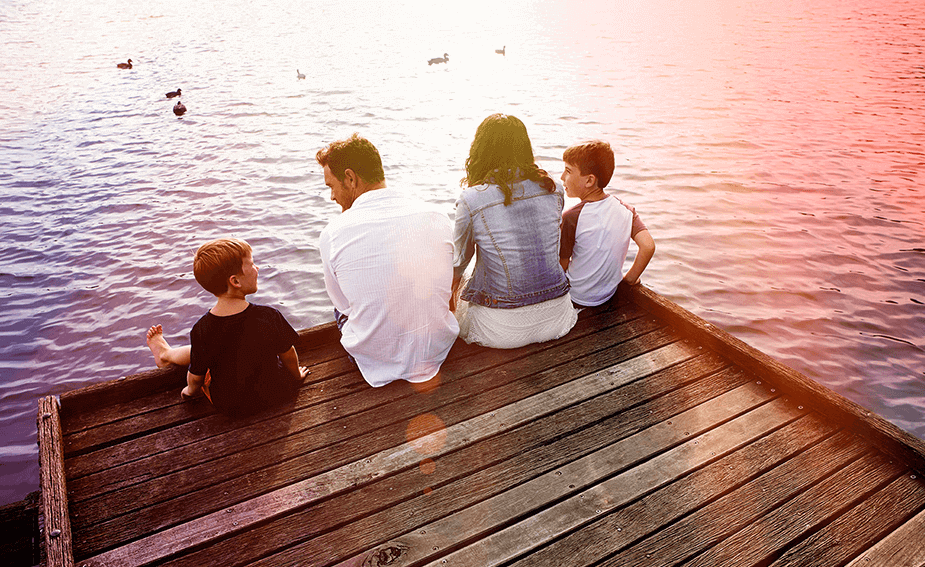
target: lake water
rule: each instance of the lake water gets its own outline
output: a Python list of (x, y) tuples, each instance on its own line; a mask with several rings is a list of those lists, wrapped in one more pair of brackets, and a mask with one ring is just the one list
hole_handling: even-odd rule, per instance
[[(492, 112), (512, 113), (526, 122), (539, 163), (558, 179), (564, 147), (586, 138), (607, 138), (616, 148), (617, 170), (608, 189), (637, 207), (659, 248), (643, 279), (646, 285), (749, 343), (920, 437), (925, 436), (925, 22), (920, 0), (759, 0), (491, 1), (231, 0), (223, 2), (0, 0), (0, 84), (5, 95), (0, 102), (0, 436), (0, 504), (21, 498), (39, 483), (34, 419), (37, 398), (148, 369), (153, 363), (142, 336), (148, 325), (162, 323), (171, 342), (185, 343), (190, 327), (212, 303), (190, 274), (192, 253), (208, 239), (233, 233), (253, 244), (262, 288), (252, 299), (278, 307), (297, 329), (331, 320), (331, 306), (324, 292), (317, 243), (320, 231), (340, 209), (331, 201), (313, 154), (328, 142), (357, 131), (374, 141), (383, 156), (388, 184), (453, 210), (469, 144), (479, 121)], [(188, 113), (178, 120), (164, 94), (180, 87)], [(427, 60), (447, 52), (450, 62), (428, 67)], [(120, 71), (115, 64), (130, 58), (135, 68)]]

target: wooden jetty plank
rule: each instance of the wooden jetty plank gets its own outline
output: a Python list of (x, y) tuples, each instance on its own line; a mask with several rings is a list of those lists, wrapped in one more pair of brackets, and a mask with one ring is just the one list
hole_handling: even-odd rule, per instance
[(469, 445), (482, 438), (495, 435), (527, 423), (560, 408), (575, 404), (605, 392), (619, 384), (625, 384), (692, 357), (691, 349), (680, 343), (674, 343), (655, 351), (582, 378), (542, 392), (515, 403), (450, 426), (445, 430), (412, 440), (305, 480), (262, 495), (228, 509), (209, 514), (83, 561), (84, 565), (141, 565), (161, 560), (184, 549), (209, 542), (293, 511), (317, 501), (371, 482), (404, 469), (417, 466), (423, 453), (434, 458)]
[(910, 567), (920, 567), (925, 566), (925, 510), (923, 510), (873, 547), (850, 563), (847, 567), (893, 567), (897, 566)]
[[(175, 423), (169, 427), (132, 424), (142, 430), (140, 436), (127, 438), (122, 435), (117, 444), (108, 444), (92, 451), (66, 458), (68, 478), (80, 495), (80, 483), (77, 479), (103, 471), (114, 469), (147, 458), (149, 463), (164, 460), (162, 454), (167, 451), (199, 451), (201, 456), (202, 447), (207, 446), (211, 455), (218, 456), (212, 442), (218, 435), (242, 435), (242, 443), (248, 431), (256, 429), (263, 430), (263, 443), (273, 439), (269, 436), (274, 428), (273, 419), (290, 421), (287, 416), (293, 413), (292, 419), (306, 418), (316, 421), (318, 408), (321, 404), (367, 389), (354, 369), (351, 373), (338, 375), (301, 388), (293, 403), (271, 408), (254, 415), (233, 420), (215, 412), (205, 400), (160, 412), (159, 420), (165, 422), (171, 419), (167, 412), (176, 413)], [(177, 461), (172, 457), (167, 464), (175, 468), (183, 468), (188, 461)], [(147, 474), (152, 477), (154, 473), (150, 466), (136, 463), (136, 467), (146, 466)], [(178, 396), (177, 391), (172, 391), (171, 396)], [(107, 443), (111, 442), (107, 433)]]
[[(210, 511), (230, 506), (245, 499), (255, 496), (254, 487), (259, 486), (267, 491), (297, 480), (309, 478), (322, 472), (387, 447), (400, 444), (405, 438), (407, 421), (402, 418), (394, 425), (354, 437), (337, 422), (328, 425), (347, 438), (337, 444), (301, 457), (278, 463), (230, 480), (208, 486), (196, 492), (183, 495), (181, 501), (170, 501), (143, 507), (126, 515), (93, 526), (83, 531), (78, 541), (99, 552), (104, 549), (169, 526), (181, 523)], [(529, 381), (517, 381), (503, 385), (495, 383), (499, 375), (493, 371), (484, 376), (484, 383), (475, 382), (467, 385), (469, 392), (478, 392), (473, 399), (439, 410), (448, 423), (461, 421), (463, 417), (475, 415), (486, 408), (500, 407), (506, 399), (518, 399), (568, 381), (593, 369), (624, 360), (670, 342), (674, 339), (659, 332), (643, 335), (630, 343), (603, 349), (561, 369), (551, 368), (533, 376)], [(408, 420), (429, 409), (421, 406), (422, 397), (414, 404), (403, 404), (395, 410), (405, 412)], [(209, 477), (214, 472), (206, 471), (199, 476)], [(373, 418), (372, 427), (381, 422)], [(74, 521), (85, 520), (82, 515)], [(395, 417), (389, 411), (388, 419)]]
[[(282, 412), (271, 411), (247, 420), (232, 422), (218, 415), (163, 431), (155, 431), (155, 435), (141, 437), (67, 463), (69, 477), (72, 481), (76, 478), (124, 464), (145, 456), (154, 456), (163, 451), (162, 447), (177, 448), (193, 445), (196, 441), (209, 439), (208, 448), (210, 455), (219, 456), (220, 445), (214, 437), (225, 432), (235, 436), (239, 444), (248, 430), (246, 426)], [(414, 390), (408, 387), (398, 393), (394, 388), (370, 390), (357, 373), (353, 365), (341, 368), (321, 367), (316, 372), (338, 374), (350, 368), (352, 374), (304, 388), (290, 412), (305, 409), (319, 402), (362, 391), (363, 396), (351, 398), (350, 404), (340, 404), (341, 412), (331, 410), (336, 404), (305, 411), (298, 415), (284, 418), (308, 424), (320, 413), (330, 420), (345, 414), (345, 408), (358, 412), (395, 399), (389, 396), (397, 393), (399, 398), (413, 394)], [(465, 371), (474, 372), (482, 368), (466, 362), (467, 357), (479, 352), (479, 348), (459, 342), (451, 352), (451, 356), (441, 374), (450, 379), (456, 374), (464, 375)], [(625, 310), (619, 313), (608, 313), (583, 323), (576, 337), (595, 329), (621, 324), (640, 318), (644, 312), (637, 310)], [(174, 454), (169, 459), (157, 458), (154, 467), (161, 463), (168, 464), (178, 470), (188, 466), (188, 460)], [(482, 366), (486, 368), (505, 360), (503, 353), (492, 353), (493, 356), (483, 357)], [(538, 352), (542, 348), (533, 345), (516, 354), (518, 358)], [(150, 478), (154, 474), (149, 464), (139, 464)], [(71, 484), (76, 492), (76, 500), (80, 500), (80, 483)], [(257, 442), (263, 444), (270, 440), (264, 434), (258, 436)], [(195, 457), (201, 456), (201, 449), (189, 447)], [(101, 481), (92, 480), (94, 487)], [(126, 474), (130, 479), (134, 475)]]
[[(722, 361), (711, 354), (695, 358), (527, 424), (434, 460), (434, 471), (427, 475), (416, 469), (411, 469), (357, 491), (325, 501), (166, 564), (172, 567), (201, 565), (213, 557), (234, 557), (237, 562), (246, 563), (285, 549), (285, 555), (307, 565), (328, 564), (367, 549), (372, 542), (383, 542), (499, 493), (595, 450), (611, 444), (741, 385), (751, 378), (731, 369), (721, 369)], [(282, 556), (266, 559), (271, 564), (284, 561)], [(338, 550), (334, 558), (330, 550)]]
[(925, 483), (915, 475), (906, 473), (887, 486), (805, 540), (787, 550), (769, 567), (814, 567), (820, 565), (843, 565), (874, 545), (909, 519), (925, 505)]
[[(96, 426), (75, 431), (66, 434), (66, 454), (68, 458), (129, 441), (204, 418), (216, 414), (206, 399), (190, 402), (182, 402), (179, 394), (181, 387), (176, 387), (157, 398), (162, 402), (162, 406), (134, 415), (98, 424)], [(333, 377), (356, 369), (344, 358), (312, 367), (313, 372)], [(278, 415), (287, 411), (286, 405), (259, 413), (250, 420), (266, 419), (269, 415)], [(224, 418), (217, 417), (210, 420), (224, 423), (223, 429), (228, 430), (232, 425)], [(302, 388), (324, 388), (330, 379), (319, 384), (311, 384)], [(92, 462), (97, 461), (97, 456), (93, 455), (84, 460)]]
[(672, 482), (715, 459), (717, 455), (724, 455), (769, 433), (806, 413), (779, 399), (753, 410), (715, 429), (702, 434), (633, 468), (537, 513), (429, 564), (434, 567), (438, 565), (475, 565), (494, 566), (506, 563), (627, 504), (648, 493)]
[[(302, 455), (294, 467), (335, 467), (331, 463), (345, 463), (388, 446), (398, 446), (406, 436), (406, 420), (447, 403), (471, 397), (489, 398), (488, 406), (499, 406), (520, 392), (525, 397), (555, 382), (562, 383), (574, 373), (580, 374), (586, 361), (569, 365), (564, 372), (544, 363), (553, 359), (568, 360), (582, 354), (584, 348), (601, 348), (611, 355), (631, 356), (671, 341), (651, 334), (617, 349), (612, 343), (623, 338), (638, 337), (638, 331), (653, 328), (651, 322), (640, 320), (621, 325), (611, 332), (598, 335), (610, 341), (599, 344), (590, 339), (581, 342), (578, 346), (562, 343), (544, 349), (539, 353), (492, 368), (480, 378), (480, 382), (449, 380), (428, 397), (417, 397), (413, 405), (402, 399), (378, 408), (376, 414), (333, 420), (322, 418), (322, 428), (312, 430), (297, 442), (287, 439), (280, 450), (268, 450), (268, 445), (259, 446), (221, 461), (210, 461), (191, 469), (186, 469), (83, 502), (72, 494), (72, 501), (79, 514), (74, 520), (76, 528), (88, 526), (106, 517), (168, 499), (172, 493), (184, 495), (182, 506), (187, 506), (191, 513), (201, 514), (210, 504), (193, 505), (188, 492), (198, 486), (209, 490), (217, 482), (237, 476), (242, 471), (256, 470), (262, 475), (261, 466), (280, 466), (279, 461)], [(518, 383), (513, 387), (508, 384), (518, 376), (535, 372), (541, 368), (549, 368), (542, 373), (550, 380)], [(458, 419), (465, 419), (478, 412), (484, 404), (458, 404), (450, 409), (467, 412)], [(401, 388), (413, 392), (412, 386), (396, 383), (373, 393), (383, 397), (390, 389)], [(342, 444), (330, 446), (320, 458), (306, 457), (306, 452), (329, 446), (331, 442)], [(273, 475), (275, 483), (284, 483), (291, 475)], [(135, 522), (130, 522), (118, 531), (138, 529)], [(646, 340), (650, 335), (659, 340), (650, 345)], [(248, 483), (247, 492), (253, 494), (253, 483)], [(444, 412), (443, 419), (448, 422), (454, 421)], [(470, 362), (461, 368), (476, 366)], [(384, 427), (392, 421), (394, 426)]]
[[(393, 563), (396, 567), (425, 561), (460, 542), (480, 537), (526, 514), (532, 514), (561, 498), (578, 495), (603, 478), (640, 463), (725, 421), (766, 403), (775, 397), (770, 392), (750, 381), (733, 391), (712, 399), (666, 421), (659, 423), (617, 443), (610, 445), (482, 502), (402, 536), (395, 541), (364, 552), (338, 564), (339, 567), (359, 566), (370, 557), (378, 554), (384, 547), (394, 547), (396, 542), (404, 551)], [(474, 563), (456, 562), (455, 565), (480, 564), (479, 560)], [(595, 506), (607, 506), (592, 497)]]
[[(175, 389), (165, 389), (139, 397), (124, 403), (101, 406), (92, 412), (76, 413), (72, 412), (61, 421), (65, 438), (70, 435), (102, 425), (149, 413), (153, 411), (158, 411), (164, 408), (182, 403)], [(66, 457), (70, 455), (66, 452)]]
[(788, 392), (796, 401), (814, 405), (814, 409), (869, 439), (871, 443), (899, 459), (908, 462), (911, 468), (921, 473), (925, 472), (925, 441), (905, 431), (873, 412), (819, 384), (729, 334), (642, 285), (621, 287), (625, 300), (636, 304), (675, 325), (681, 334), (699, 342), (760, 377), (773, 381)]
[(73, 566), (72, 534), (69, 520), (67, 492), (64, 471), (62, 439), (58, 401), (53, 395), (39, 399), (37, 422), (40, 467), (41, 509), (44, 520), (43, 540), (47, 565), (67, 567)]
[[(113, 405), (102, 405), (103, 411), (96, 409), (79, 412), (75, 409), (82, 408), (86, 398), (78, 395), (77, 401), (68, 398), (68, 407), (76, 406), (74, 411), (69, 411), (63, 420), (66, 442), (66, 456), (82, 453), (151, 431), (167, 428), (182, 422), (182, 416), (192, 419), (213, 413), (208, 402), (181, 404), (178, 391), (185, 385), (185, 371), (177, 367), (158, 369), (130, 377), (134, 383), (138, 376), (147, 376), (152, 373), (155, 379), (166, 371), (182, 374), (182, 379), (166, 380), (160, 388), (170, 388), (151, 400), (145, 400), (144, 411), (137, 411), (139, 401), (135, 398), (127, 398), (123, 395), (113, 397)], [(296, 345), (300, 356), (300, 364), (308, 366), (313, 373), (304, 384), (310, 386), (319, 382), (315, 375), (329, 377), (355, 370), (355, 366), (347, 360), (346, 353), (339, 343), (339, 330), (331, 323), (300, 332)], [(97, 386), (108, 392), (121, 392), (125, 377)], [(467, 356), (473, 352), (462, 341), (453, 352), (458, 356)], [(176, 416), (174, 405), (187, 412)], [(134, 392), (151, 381), (141, 381), (142, 386), (132, 386)], [(101, 396), (101, 402), (105, 402), (112, 396)], [(90, 432), (83, 430), (103, 427)], [(642, 311), (632, 312), (639, 317)], [(167, 415), (161, 410), (168, 410)]]
[[(600, 563), (601, 567), (642, 564), (676, 565), (717, 544), (821, 481), (830, 484), (838, 481), (849, 482), (852, 477), (886, 464), (880, 453), (871, 453), (868, 445), (855, 436), (847, 446), (829, 446), (827, 453), (812, 452), (809, 459), (793, 459), (800, 467), (787, 463), (770, 471), (675, 522), (666, 526), (637, 543)], [(846, 456), (854, 459), (846, 463)]]
[(863, 458), (857, 466), (852, 465), (836, 474), (826, 482), (815, 485), (711, 548), (683, 564), (689, 567), (718, 565), (747, 566), (764, 563), (775, 555), (777, 550), (784, 548), (840, 514), (872, 492), (894, 480), (903, 472), (904, 466), (889, 461), (882, 453), (873, 453), (867, 463)]
[[(173, 365), (162, 369), (154, 369), (131, 376), (92, 385), (64, 393), (60, 397), (62, 412), (62, 421), (66, 422), (72, 417), (94, 412), (101, 407), (129, 403), (138, 398), (159, 391), (181, 388), (186, 384), (186, 369)], [(300, 359), (320, 361), (343, 355), (343, 350), (338, 343), (339, 334), (333, 322), (305, 330), (299, 331), (296, 346), (300, 354)], [(321, 349), (315, 345), (324, 345)]]
[(513, 563), (511, 567), (545, 567), (550, 565), (589, 566), (613, 554), (619, 550), (748, 482), (754, 478), (788, 462), (790, 468), (803, 466), (816, 453), (825, 453), (828, 447), (854, 447), (857, 452), (858, 444), (845, 443), (850, 435), (843, 433), (833, 435), (835, 426), (814, 412), (721, 458), (636, 502), (609, 515)]
[[(228, 506), (254, 495), (254, 486), (272, 489), (300, 479), (309, 478), (323, 471), (375, 452), (387, 446), (399, 445), (405, 440), (407, 421), (399, 420), (394, 427), (380, 428), (364, 435), (351, 437), (351, 429), (342, 429), (338, 422), (329, 424), (338, 434), (347, 438), (336, 445), (303, 457), (292, 459), (260, 469), (253, 473), (216, 484), (210, 484), (200, 491), (183, 495), (182, 502), (167, 501), (162, 505), (145, 506), (126, 516), (119, 517), (100, 525), (90, 526), (79, 540), (89, 545), (114, 544), (112, 538), (121, 538), (114, 543), (148, 533), (137, 531), (147, 528), (151, 531), (179, 523), (207, 512)], [(563, 372), (551, 369), (542, 373), (550, 380), (538, 379), (522, 384), (517, 388), (506, 386), (501, 396), (481, 387), (470, 388), (496, 406), (507, 396), (522, 388), (541, 390), (558, 380), (562, 382)], [(645, 350), (645, 340), (636, 340), (631, 348), (610, 348), (600, 352), (598, 356), (606, 356), (608, 360), (629, 358), (638, 351)], [(429, 408), (421, 408), (420, 398), (418, 403), (396, 408), (406, 413), (406, 419), (411, 419)], [(468, 415), (476, 415), (483, 404), (466, 404), (450, 408), (455, 412), (461, 409)], [(582, 364), (592, 362), (596, 356), (582, 359)], [(383, 431), (388, 434), (383, 438), (394, 442), (382, 444)], [(206, 471), (198, 476), (210, 477), (213, 471)], [(489, 382), (496, 377), (492, 372), (487, 378)], [(371, 427), (375, 428), (377, 421), (373, 420)], [(81, 517), (74, 520), (85, 520), (81, 511)], [(650, 334), (643, 339), (654, 337)], [(568, 370), (576, 370), (573, 365)], [(653, 342), (650, 347), (659, 345)]]

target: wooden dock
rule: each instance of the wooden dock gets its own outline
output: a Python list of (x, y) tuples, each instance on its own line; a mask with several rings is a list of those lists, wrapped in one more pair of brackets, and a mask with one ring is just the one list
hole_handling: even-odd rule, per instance
[(621, 289), (621, 302), (585, 311), (571, 334), (559, 340), (505, 352), (457, 343), (437, 378), (424, 385), (396, 383), (377, 389), (367, 386), (340, 347), (336, 327), (326, 325), (300, 333), (299, 353), (312, 372), (295, 403), (240, 421), (231, 421), (213, 412), (205, 401), (180, 402), (186, 372), (177, 368), (151, 371), (41, 400), (38, 417), (42, 478), (45, 553), (50, 566), (463, 566), (829, 566), (925, 566), (925, 444), (876, 415), (805, 378), (645, 288)]

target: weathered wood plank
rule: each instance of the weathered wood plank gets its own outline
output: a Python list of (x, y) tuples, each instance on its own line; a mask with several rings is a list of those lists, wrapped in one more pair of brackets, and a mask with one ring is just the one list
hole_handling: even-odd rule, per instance
[[(101, 407), (126, 403), (156, 392), (184, 387), (186, 380), (186, 369), (173, 365), (167, 368), (154, 369), (130, 376), (91, 385), (61, 394), (62, 420), (66, 422), (72, 417), (94, 412)], [(313, 361), (323, 361), (342, 356), (344, 352), (339, 343), (339, 333), (334, 322), (299, 331), (296, 346), (300, 354), (300, 360)]]
[(551, 565), (582, 567), (590, 566), (685, 515), (701, 507), (791, 459), (789, 467), (798, 467), (813, 459), (820, 459), (819, 454), (830, 454), (831, 448), (854, 448), (853, 454), (840, 456), (842, 461), (859, 456), (859, 444), (847, 442), (851, 437), (843, 432), (831, 437), (835, 427), (814, 413), (800, 419), (736, 451), (649, 495), (513, 563), (511, 567), (545, 567)]
[(882, 490), (864, 500), (857, 506), (794, 547), (788, 549), (769, 567), (815, 567), (819, 565), (843, 565), (874, 545), (904, 523), (925, 506), (925, 483), (915, 475), (906, 473), (902, 475)]
[[(405, 439), (408, 421), (446, 401), (437, 398), (457, 399), (463, 402), (439, 407), (439, 415), (448, 424), (462, 421), (476, 414), (503, 406), (508, 401), (521, 399), (597, 369), (620, 362), (672, 342), (674, 337), (658, 331), (581, 357), (579, 361), (564, 367), (547, 369), (524, 380), (506, 381), (518, 375), (514, 372), (502, 373), (496, 368), (460, 383), (450, 382), (424, 396), (376, 415), (362, 428), (371, 430), (363, 435), (354, 433), (359, 425), (352, 424), (345, 430), (342, 426), (343, 420), (337, 420), (312, 433), (308, 442), (315, 443), (328, 429), (333, 428), (332, 434), (345, 437), (342, 441), (286, 461), (273, 462), (251, 473), (207, 486), (197, 491), (184, 494), (180, 500), (149, 505), (80, 532), (79, 542), (97, 550), (89, 555), (160, 529), (181, 523), (208, 512), (230, 506), (255, 495), (254, 486), (268, 491), (292, 482), (309, 478), (323, 471), (340, 466), (387, 447), (401, 444)], [(214, 470), (206, 470), (197, 476), (208, 478), (221, 472), (221, 467)], [(581, 355), (580, 348), (565, 346), (576, 355)], [(396, 419), (395, 424), (383, 427), (379, 424)], [(457, 397), (454, 388), (471, 397)], [(581, 345), (592, 344), (590, 338)]]
[[(374, 542), (383, 542), (473, 504), (660, 422), (741, 385), (750, 378), (727, 368), (714, 375), (722, 366), (721, 360), (713, 356), (701, 356), (599, 396), (432, 461), (434, 469), (429, 475), (414, 468), (337, 498), (325, 501), (167, 564), (173, 567), (201, 565), (215, 557), (232, 559), (241, 563), (257, 560), (288, 547), (284, 554), (308, 565), (330, 564), (366, 549)], [(266, 561), (270, 565), (284, 560), (276, 555)]]
[[(600, 480), (652, 457), (712, 428), (718, 424), (770, 401), (774, 395), (751, 381), (733, 391), (718, 397), (612, 445), (608, 446), (501, 494), (423, 527), (417, 531), (403, 535), (394, 541), (364, 552), (338, 564), (339, 567), (353, 567), (362, 565), (368, 558), (378, 555), (384, 548), (399, 547), (404, 551), (392, 564), (398, 567), (425, 561), (460, 542), (482, 537), (526, 514), (533, 514), (559, 499), (570, 496), (581, 497), (581, 493)], [(589, 497), (595, 507), (607, 506), (603, 498)], [(480, 557), (473, 563), (455, 562), (456, 565), (479, 564), (486, 557)]]
[(910, 567), (920, 567), (925, 566), (925, 510), (923, 510), (884, 539), (850, 563), (847, 567), (893, 567), (897, 566)]
[[(241, 453), (234, 453), (227, 459), (210, 461), (91, 499), (83, 501), (76, 495), (72, 495), (72, 502), (79, 515), (74, 519), (75, 527), (80, 530), (113, 515), (145, 507), (175, 495), (183, 495), (183, 502), (179, 503), (195, 515), (226, 506), (229, 499), (222, 499), (221, 507), (191, 500), (188, 493), (199, 488), (208, 489), (216, 484), (265, 467), (276, 468), (295, 459), (307, 476), (388, 447), (397, 446), (405, 440), (407, 421), (422, 413), (446, 406), (439, 416), (447, 423), (464, 420), (486, 408), (499, 407), (520, 396), (526, 397), (551, 384), (559, 384), (586, 371), (584, 359), (561, 371), (545, 363), (552, 360), (567, 361), (579, 356), (589, 348), (600, 348), (628, 358), (674, 339), (649, 333), (654, 342), (650, 344), (646, 339), (633, 341), (620, 348), (613, 346), (622, 336), (639, 338), (638, 330), (655, 328), (651, 321), (639, 320), (618, 326), (611, 332), (598, 335), (610, 339), (600, 344), (590, 338), (577, 344), (560, 343), (532, 356), (518, 359), (499, 366), (489, 366), (477, 381), (449, 379), (432, 392), (418, 395), (411, 404), (405, 398), (416, 390), (406, 383), (394, 383), (374, 391), (368, 388), (353, 397), (350, 404), (360, 396), (389, 398), (392, 391), (404, 392), (391, 402), (376, 407), (375, 411), (335, 419), (328, 413), (318, 413), (320, 427), (308, 430), (297, 437), (256, 446)], [(517, 377), (532, 374), (542, 368), (550, 368), (541, 374), (547, 381), (537, 380), (510, 385)], [(94, 476), (79, 480), (89, 493), (93, 490), (92, 479), (102, 488), (108, 485)], [(294, 477), (271, 474), (277, 486)], [(469, 362), (458, 369), (463, 374), (477, 365)], [(481, 399), (485, 402), (460, 404), (466, 398)], [(131, 531), (134, 527), (126, 524), (116, 532)], [(253, 495), (253, 484), (248, 482), (247, 494)], [(193, 464), (202, 459), (193, 454)], [(452, 377), (454, 369), (450, 368), (446, 374)]]
[(583, 526), (646, 494), (670, 483), (715, 459), (755, 440), (807, 413), (779, 399), (755, 409), (711, 431), (704, 433), (621, 474), (528, 517), (520, 522), (493, 533), (468, 546), (430, 563), (431, 567), (442, 565), (476, 565), (493, 566), (500, 565), (523, 555), (548, 542)]
[(572, 405), (692, 357), (690, 349), (680, 344), (672, 344), (614, 367), (540, 393), (487, 414), (481, 414), (437, 432), (415, 439), (321, 474), (260, 496), (229, 509), (210, 514), (152, 536), (135, 541), (85, 561), (85, 565), (142, 565), (163, 559), (184, 549), (223, 537), (290, 512), (324, 498), (352, 489), (406, 468), (417, 466), (423, 454), (437, 457), (469, 445), (482, 438), (515, 428), (560, 408)]
[(649, 289), (641, 285), (632, 287), (624, 286), (619, 290), (628, 300), (662, 317), (670, 324), (675, 325), (681, 333), (705, 345), (750, 371), (779, 385), (798, 401), (811, 404), (828, 417), (868, 438), (876, 446), (901, 460), (909, 463), (910, 467), (920, 473), (925, 472), (925, 442), (858, 404), (849, 400), (777, 361)]
[(765, 562), (779, 550), (785, 548), (805, 534), (813, 532), (821, 525), (835, 517), (867, 495), (894, 480), (903, 472), (903, 467), (896, 463), (891, 463), (883, 454), (875, 453), (869, 461), (854, 467), (850, 465), (823, 483), (815, 485), (711, 548), (684, 564), (689, 567), (720, 565), (737, 566), (749, 566)]
[[(205, 399), (160, 412), (158, 419), (162, 427), (154, 427), (151, 421), (142, 424), (139, 420), (126, 424), (127, 428), (138, 428), (142, 436), (129, 438), (110, 431), (102, 434), (106, 439), (91, 439), (92, 444), (109, 443), (113, 437), (121, 437), (120, 442), (65, 459), (68, 477), (75, 493), (74, 500), (83, 499), (82, 483), (90, 482), (93, 491), (102, 492), (99, 478), (83, 481), (78, 479), (103, 471), (115, 472), (117, 467), (128, 465), (144, 469), (149, 477), (165, 473), (157, 471), (150, 466), (171, 467), (175, 470), (189, 466), (189, 459), (180, 458), (184, 451), (201, 456), (205, 446), (211, 456), (220, 457), (221, 444), (212, 442), (219, 436), (241, 436), (241, 449), (246, 448), (247, 432), (255, 430), (263, 431), (261, 443), (271, 442), (275, 424), (306, 420), (318, 421), (318, 405), (340, 399), (347, 395), (369, 389), (354, 368), (350, 373), (338, 375), (301, 388), (292, 404), (282, 405), (240, 419), (230, 419), (214, 411)], [(167, 450), (175, 453), (165, 461), (164, 454)], [(326, 412), (321, 408), (322, 415), (334, 418)], [(338, 405), (353, 408), (353, 403)], [(293, 433), (287, 430), (281, 436)]]
[[(835, 485), (838, 481), (849, 482), (855, 476), (888, 466), (880, 454), (867, 452), (857, 458), (858, 453), (869, 450), (870, 446), (855, 437), (848, 447), (830, 447), (831, 453), (810, 452), (808, 459), (798, 458), (774, 469), (676, 522), (664, 527), (641, 541), (600, 563), (601, 567), (607, 566), (652, 564), (667, 565), (678, 564), (719, 543), (824, 479), (826, 485)], [(845, 465), (845, 454), (857, 457)]]
[[(165, 389), (123, 403), (103, 406), (91, 412), (75, 413), (70, 411), (67, 417), (62, 419), (62, 428), (65, 439), (76, 433), (102, 425), (153, 412), (182, 403), (181, 399), (174, 389)], [(71, 456), (67, 452), (66, 457)]]
[[(140, 419), (125, 426), (131, 431), (153, 430), (154, 434), (128, 440), (115, 446), (67, 461), (67, 470), (75, 493), (72, 499), (82, 500), (82, 484), (72, 482), (77, 478), (160, 453), (167, 449), (186, 447), (196, 459), (203, 450), (194, 444), (199, 441), (208, 445), (209, 454), (215, 457), (222, 455), (221, 439), (214, 438), (224, 433), (235, 436), (234, 450), (244, 450), (249, 426), (276, 416), (281, 416), (279, 421), (305, 423), (308, 428), (318, 414), (332, 420), (350, 412), (357, 413), (398, 398), (413, 395), (416, 389), (410, 387), (399, 390), (395, 388), (371, 390), (359, 376), (354, 365), (344, 358), (314, 367), (312, 371), (326, 379), (303, 388), (293, 406), (283, 409), (269, 410), (251, 418), (233, 421), (216, 414), (184, 424), (180, 423), (187, 408), (181, 406), (172, 411), (178, 415), (164, 415), (161, 423), (146, 423)], [(442, 372), (446, 380), (489, 368), (506, 360), (525, 357), (542, 351), (542, 345), (533, 345), (512, 353), (485, 353), (481, 347), (466, 345), (460, 341), (451, 352)], [(595, 331), (626, 323), (642, 317), (643, 312), (637, 309), (604, 314), (584, 323), (573, 338)], [(86, 450), (87, 445), (102, 445), (125, 435), (121, 432), (93, 431), (88, 439), (73, 437), (66, 439), (70, 450)], [(165, 459), (158, 455), (152, 466), (168, 465), (178, 470), (191, 466), (181, 453), (176, 453)], [(349, 404), (332, 404), (319, 408), (309, 408), (323, 401), (331, 400), (361, 391), (363, 395), (351, 397)], [(146, 477), (140, 477), (130, 472), (109, 474), (122, 474), (127, 478), (149, 478), (166, 472), (155, 473), (150, 462), (134, 465), (144, 469)], [(102, 479), (88, 480), (98, 494), (107, 483)], [(478, 365), (468, 362), (470, 355), (483, 354)], [(273, 439), (259, 434), (257, 442), (263, 444)], [(161, 431), (170, 420), (179, 422), (177, 426)], [(211, 415), (209, 403), (202, 401), (202, 409)], [(341, 411), (330, 410), (339, 406)]]
[(72, 536), (68, 512), (67, 488), (65, 482), (61, 428), (58, 402), (52, 395), (39, 399), (37, 423), (40, 467), (41, 509), (44, 520), (44, 530), (43, 539), (47, 565), (67, 567), (73, 566)]
[(62, 393), (60, 397), (63, 421), (67, 421), (72, 416), (95, 411), (96, 408), (117, 405), (157, 392), (182, 387), (186, 381), (186, 369), (172, 364), (170, 367), (150, 370), (137, 374), (87, 386), (80, 389)]
[[(175, 406), (181, 406), (194, 410), (198, 408), (197, 404), (184, 403), (179, 394), (180, 384), (168, 389), (163, 389), (119, 404), (104, 406), (94, 410), (80, 413), (71, 412), (61, 421), (65, 438), (79, 439), (78, 434), (90, 429), (121, 423), (125, 420), (141, 418), (152, 421), (150, 425), (140, 420), (134, 428), (128, 427), (134, 435), (150, 430), (156, 430), (172, 424), (176, 418), (157, 418), (158, 414)], [(354, 369), (345, 356), (324, 361), (308, 361), (303, 365), (309, 367), (311, 373), (303, 384), (307, 386), (320, 381), (322, 376), (326, 379)], [(92, 440), (71, 443), (73, 449), (68, 450), (66, 458), (77, 452), (83, 452), (95, 446), (119, 441), (121, 437), (117, 434), (106, 435), (97, 432)], [(188, 419), (195, 419), (200, 416), (191, 411)]]
[[(219, 423), (218, 427), (226, 431), (238, 426), (241, 422), (231, 420), (215, 413), (211, 405), (204, 399), (183, 403), (180, 398), (180, 386), (166, 392), (157, 400), (166, 402), (161, 407), (80, 430), (67, 435), (65, 445), (67, 458), (78, 457), (99, 449), (130, 443), (136, 439), (188, 424), (193, 424), (186, 428), (200, 431), (202, 419), (208, 424)], [(311, 367), (312, 371), (326, 379), (304, 385), (295, 404), (302, 403), (305, 390), (316, 391), (329, 388), (328, 384), (348, 372), (356, 372), (355, 366), (344, 358)], [(281, 405), (244, 419), (244, 423), (251, 423), (291, 411), (292, 405)], [(98, 455), (93, 455), (77, 461), (108, 463), (100, 460)], [(349, 383), (356, 383), (355, 378), (348, 378)], [(69, 475), (76, 475), (68, 465)]]

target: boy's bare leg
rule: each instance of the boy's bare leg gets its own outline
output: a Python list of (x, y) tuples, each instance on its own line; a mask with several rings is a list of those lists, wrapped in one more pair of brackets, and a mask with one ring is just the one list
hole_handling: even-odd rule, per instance
[(157, 367), (162, 368), (171, 364), (175, 364), (181, 366), (188, 366), (190, 362), (190, 346), (178, 347), (170, 347), (163, 336), (163, 331), (161, 325), (154, 325), (147, 330), (146, 337), (146, 343), (154, 356)]

